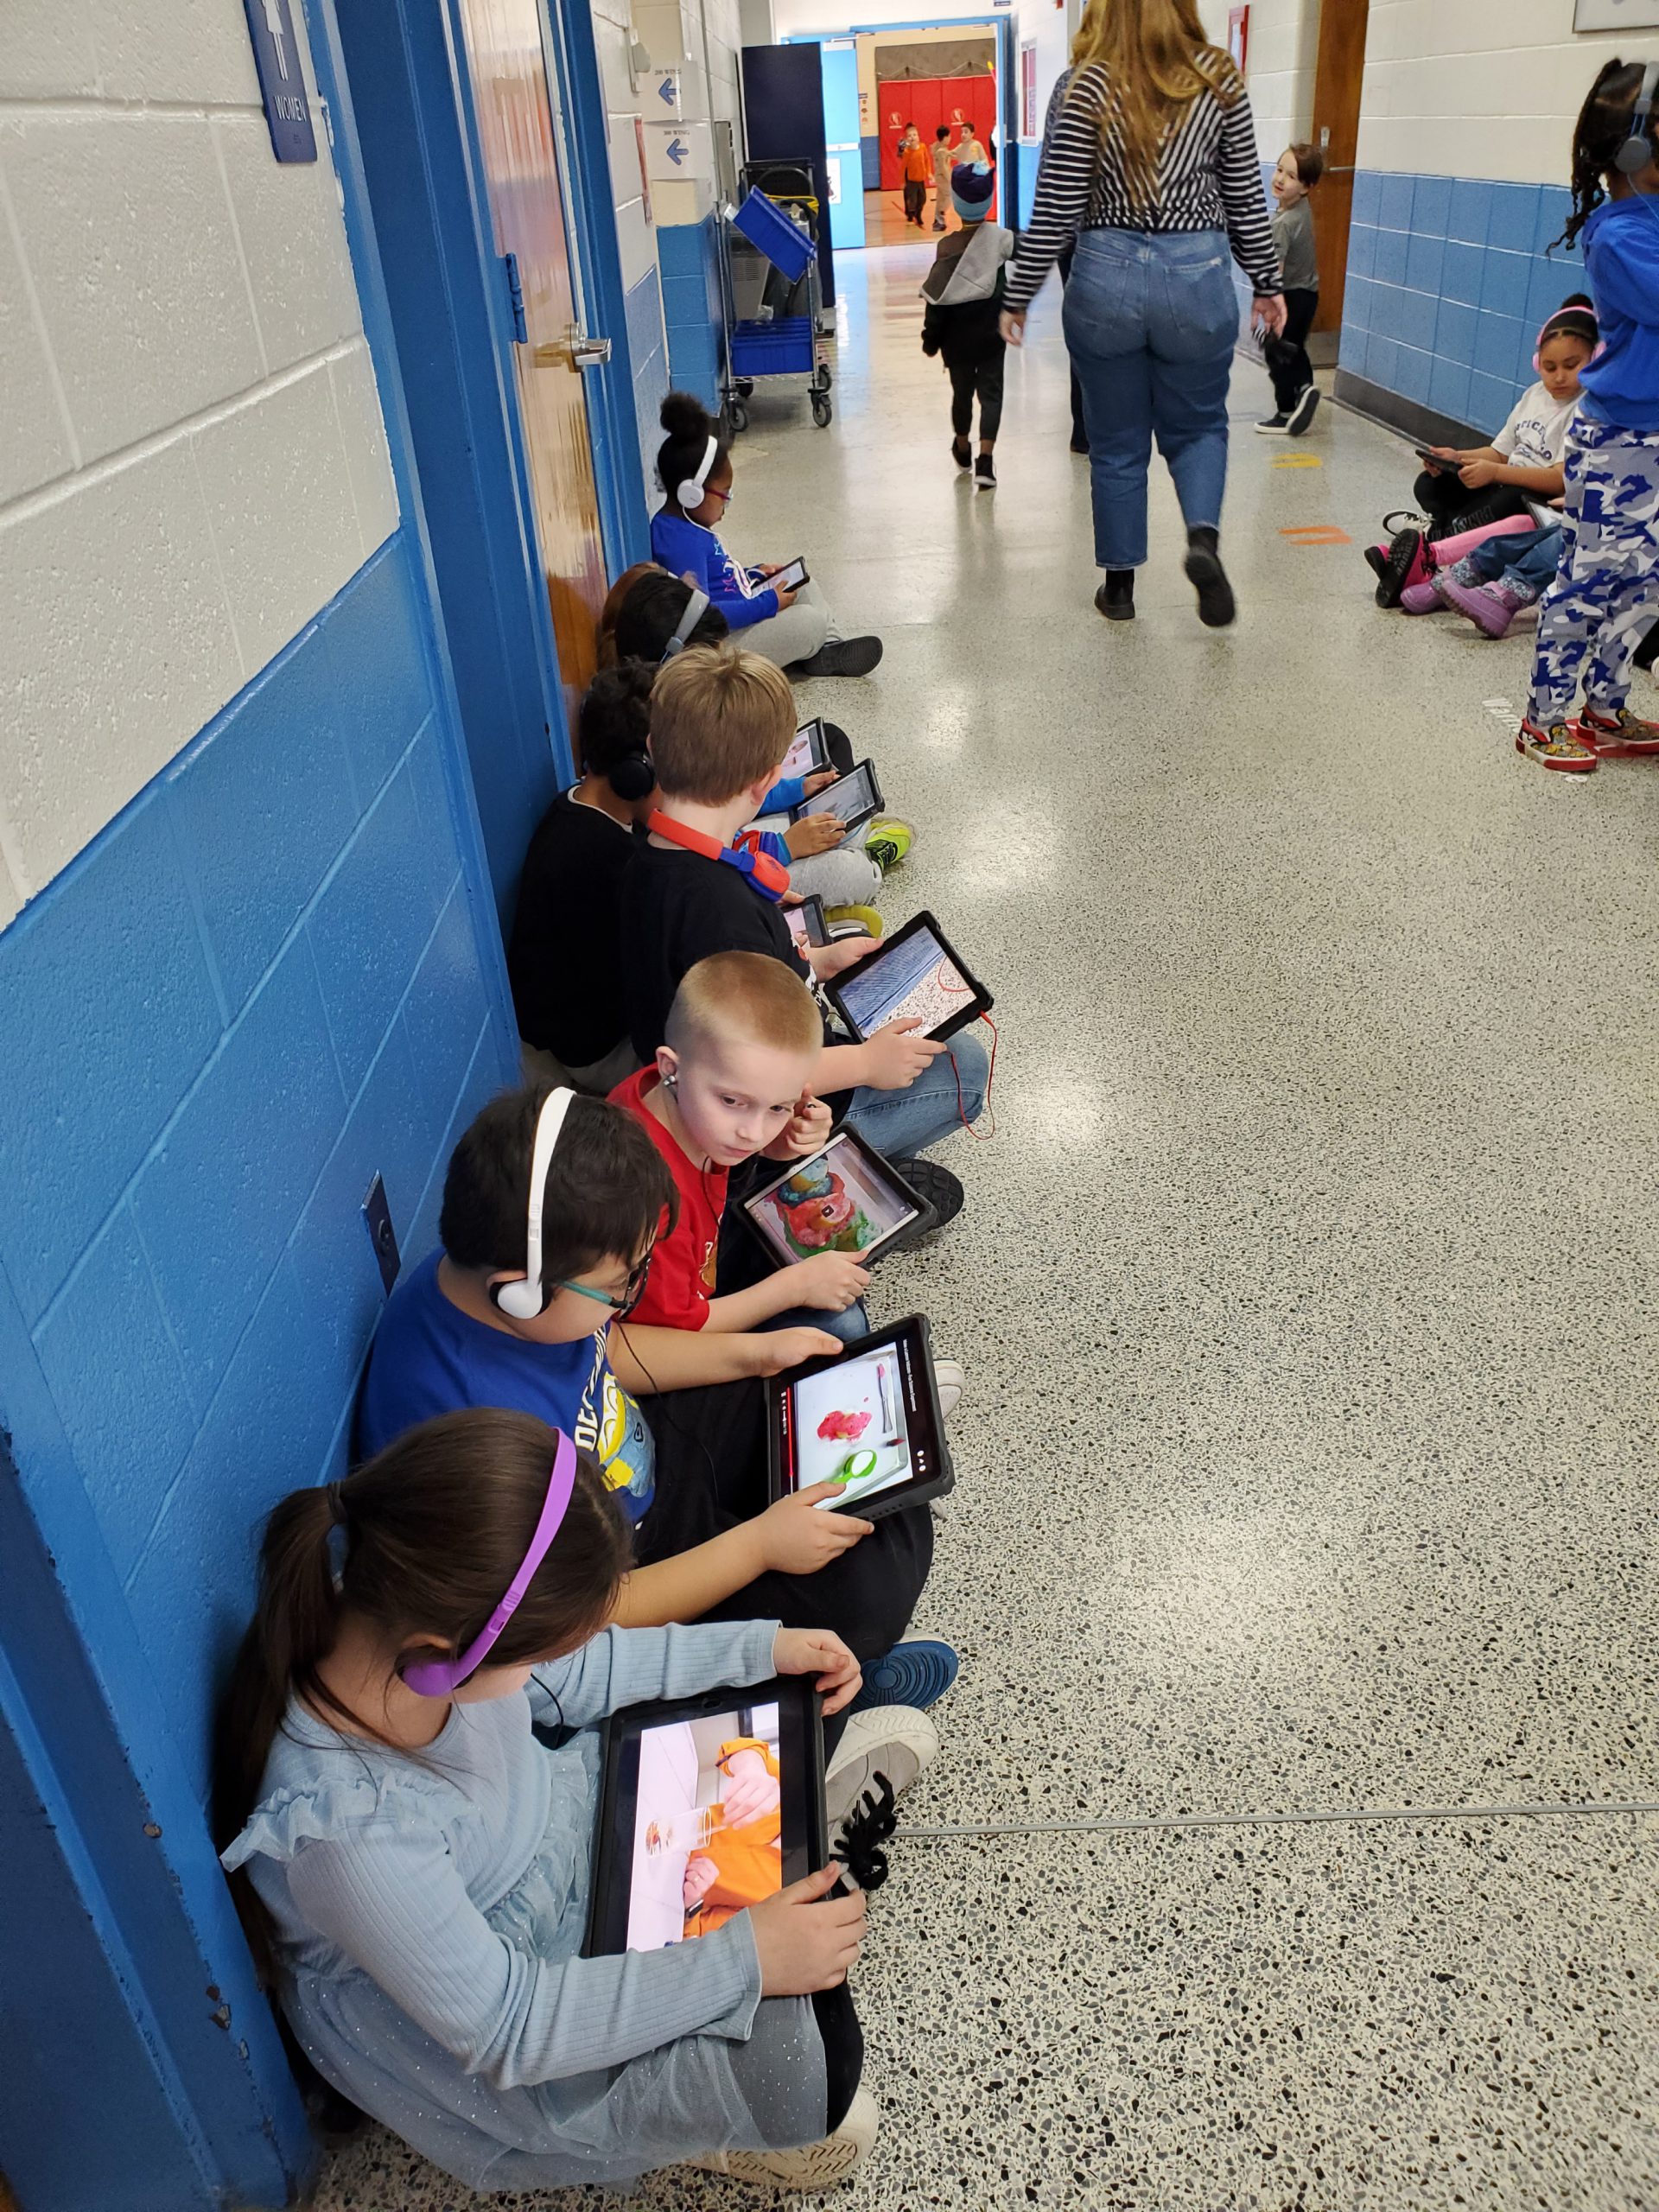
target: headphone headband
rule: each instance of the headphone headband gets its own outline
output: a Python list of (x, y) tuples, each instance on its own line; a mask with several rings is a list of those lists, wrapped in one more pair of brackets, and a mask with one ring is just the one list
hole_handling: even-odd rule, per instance
[(698, 505), (702, 499), (707, 479), (719, 451), (718, 437), (711, 434), (708, 437), (702, 458), (693, 475), (682, 480), (677, 488), (675, 495), (678, 504), (683, 509)]
[(659, 664), (665, 664), (686, 648), (691, 634), (711, 604), (709, 594), (694, 587), (690, 589), (687, 605), (673, 633), (664, 645)]
[(1639, 174), (1654, 159), (1654, 148), (1648, 131), (1655, 98), (1656, 86), (1659, 86), (1659, 61), (1649, 61), (1644, 69), (1632, 114), (1630, 132), (1616, 151), (1613, 163), (1619, 172), (1630, 177)]
[(525, 1321), (537, 1319), (547, 1303), (543, 1278), (542, 1222), (547, 1179), (563, 1122), (576, 1093), (569, 1088), (556, 1088), (550, 1091), (539, 1111), (533, 1144), (527, 1209), (526, 1241), (526, 1274), (523, 1281), (509, 1281), (493, 1286), (491, 1294), (498, 1309), (510, 1318)]

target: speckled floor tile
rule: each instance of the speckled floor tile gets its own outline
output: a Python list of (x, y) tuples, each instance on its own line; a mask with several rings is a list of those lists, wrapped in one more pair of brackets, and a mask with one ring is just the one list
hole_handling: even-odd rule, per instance
[[(845, 724), (919, 835), (884, 899), (892, 918), (931, 906), (997, 994), (996, 1139), (948, 1148), (969, 1202), (943, 1239), (877, 1275), (876, 1311), (925, 1310), (969, 1378), (952, 1434), (961, 1478), (917, 1625), (953, 1637), (964, 1656), (939, 1762), (905, 1806), (912, 1827), (1659, 1797), (1655, 1554), (1659, 767), (1632, 762), (1564, 779), (1518, 760), (1495, 700), (1520, 700), (1529, 646), (1377, 612), (1358, 550), (1414, 473), (1405, 443), (1326, 405), (1295, 469), (1249, 429), (1268, 399), (1260, 371), (1239, 367), (1224, 549), (1241, 609), (1226, 634), (1196, 624), (1168, 483), (1154, 470), (1152, 553), (1128, 626), (1096, 617), (1085, 465), (1067, 453), (1065, 365), (1049, 296), (1009, 376), (996, 493), (976, 495), (949, 465), (945, 387), (906, 308), (930, 255), (911, 247), (847, 257), (833, 428), (814, 430), (795, 387), (758, 387), (728, 537), (753, 558), (805, 552), (848, 631), (880, 628), (887, 654), (871, 680), (810, 686), (803, 699)], [(1654, 1831), (1624, 1815), (1470, 1825), (1421, 1821), (906, 1841), (860, 1987), (888, 2126), (853, 2212), (1061, 2206), (1085, 2212), (1654, 2212)], [(318, 2212), (456, 2212), (472, 2202), (378, 2136), (336, 2164)], [(662, 2212), (760, 2202), (684, 2176), (643, 2193)], [(1354, 543), (1309, 550), (1280, 531), (1327, 521)]]

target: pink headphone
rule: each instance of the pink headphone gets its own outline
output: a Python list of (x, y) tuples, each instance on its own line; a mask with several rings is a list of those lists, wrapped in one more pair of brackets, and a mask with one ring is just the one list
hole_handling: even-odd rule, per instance
[[(1548, 317), (1540, 329), (1532, 357), (1532, 365), (1535, 374), (1540, 373), (1541, 347), (1547, 338), (1557, 330), (1567, 317), (1578, 316), (1596, 327), (1596, 317), (1592, 308), (1579, 305), (1563, 305)], [(1605, 343), (1599, 335), (1591, 356), (1592, 362), (1599, 358), (1605, 349)], [(1562, 329), (1559, 334), (1584, 335), (1580, 332)]]

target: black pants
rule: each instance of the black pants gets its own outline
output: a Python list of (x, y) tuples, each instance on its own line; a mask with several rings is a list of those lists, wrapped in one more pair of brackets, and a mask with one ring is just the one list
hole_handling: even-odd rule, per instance
[(995, 348), (969, 359), (947, 362), (952, 391), (951, 420), (957, 437), (967, 439), (972, 429), (974, 401), (976, 396), (979, 403), (981, 442), (988, 444), (994, 441), (998, 432), (1002, 408), (1006, 347), (999, 341)]
[(849, 1986), (845, 1981), (835, 1989), (815, 1993), (810, 2000), (823, 2046), (826, 2073), (826, 2135), (832, 2134), (846, 2117), (861, 2080), (864, 2056), (864, 2039)]
[[(674, 1391), (645, 1399), (642, 1408), (656, 1446), (656, 1497), (636, 1532), (635, 1554), (641, 1564), (652, 1564), (687, 1550), (763, 1512), (769, 1503), (764, 1387), (759, 1381), (742, 1381), (697, 1389)], [(841, 1637), (866, 1666), (902, 1639), (931, 1564), (934, 1524), (925, 1505), (878, 1519), (872, 1533), (814, 1574), (796, 1576), (769, 1571), (710, 1610), (705, 1618), (730, 1621), (773, 1618), (789, 1627), (829, 1629)]]
[(1473, 490), (1465, 486), (1457, 474), (1424, 470), (1417, 479), (1413, 492), (1420, 512), (1429, 518), (1431, 543), (1494, 521), (1532, 512), (1524, 497), (1512, 486), (1497, 483)]
[[(1084, 412), (1082, 387), (1073, 362), (1070, 371), (1070, 401), (1071, 418), (1071, 447), (1077, 450), (1087, 450), (1089, 442)], [(1057, 257), (1063, 290), (1070, 275), (1074, 250), (1069, 246)]]
[(1264, 343), (1263, 353), (1273, 385), (1276, 412), (1289, 414), (1306, 389), (1313, 380), (1312, 368), (1305, 342), (1319, 305), (1318, 288), (1291, 288), (1285, 291), (1287, 321), (1282, 334)]
[(926, 201), (926, 182), (906, 180), (903, 187), (904, 205), (906, 219), (920, 225)]

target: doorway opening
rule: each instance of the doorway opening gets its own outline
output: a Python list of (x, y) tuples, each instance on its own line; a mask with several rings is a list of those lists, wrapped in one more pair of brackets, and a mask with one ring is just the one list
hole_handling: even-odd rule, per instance
[[(933, 235), (941, 213), (932, 155), (942, 127), (954, 162), (966, 125), (995, 165), (998, 181), (990, 212), (996, 216), (1009, 189), (999, 63), (999, 25), (988, 21), (861, 34), (857, 38), (861, 106), (867, 117), (865, 146), (874, 141), (875, 172), (867, 152), (864, 177), (866, 236), (871, 245), (898, 243), (918, 235), (916, 224), (906, 217), (903, 143), (912, 124), (926, 161), (922, 231)], [(945, 229), (960, 228), (946, 190), (943, 212)]]

